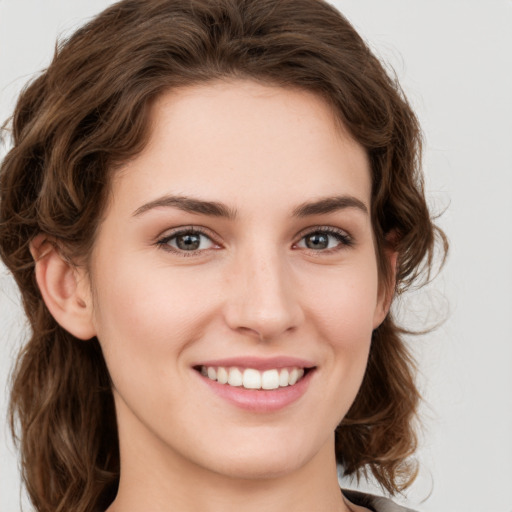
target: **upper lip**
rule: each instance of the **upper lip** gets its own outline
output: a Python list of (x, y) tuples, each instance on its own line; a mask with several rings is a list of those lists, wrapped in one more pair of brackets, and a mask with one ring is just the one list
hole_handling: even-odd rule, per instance
[(302, 368), (312, 368), (316, 366), (312, 361), (300, 358), (288, 356), (281, 356), (266, 358), (251, 356), (247, 356), (245, 357), (234, 357), (203, 361), (202, 361), (194, 365), (196, 367), (206, 366), (207, 367), (230, 367), (249, 368), (263, 371), (269, 369), (275, 369), (295, 367)]

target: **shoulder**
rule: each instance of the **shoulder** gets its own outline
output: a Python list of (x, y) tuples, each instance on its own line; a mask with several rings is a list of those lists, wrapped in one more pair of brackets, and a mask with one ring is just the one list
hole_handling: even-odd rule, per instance
[(357, 491), (343, 489), (342, 492), (347, 499), (354, 504), (360, 506), (365, 507), (374, 512), (415, 512), (411, 509), (398, 505), (391, 500), (390, 499)]

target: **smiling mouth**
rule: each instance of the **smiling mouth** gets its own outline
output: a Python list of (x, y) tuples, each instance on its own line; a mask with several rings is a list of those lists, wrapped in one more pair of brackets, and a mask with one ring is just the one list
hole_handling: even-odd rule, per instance
[(239, 369), (239, 367), (207, 366), (199, 366), (194, 368), (204, 376), (209, 379), (228, 386), (248, 389), (253, 390), (275, 390), (281, 388), (285, 388), (296, 385), (312, 368), (295, 367), (267, 369), (262, 371), (252, 368)]

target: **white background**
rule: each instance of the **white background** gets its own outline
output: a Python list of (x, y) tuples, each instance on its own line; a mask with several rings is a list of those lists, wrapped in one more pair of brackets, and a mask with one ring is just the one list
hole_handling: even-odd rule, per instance
[[(447, 209), (440, 221), (451, 241), (451, 252), (442, 276), (427, 290), (402, 300), (407, 321), (417, 328), (446, 317), (446, 322), (435, 333), (411, 339), (421, 369), (420, 382), (426, 403), (422, 410), (424, 427), (418, 456), (421, 464), (420, 476), (408, 493), (409, 503), (424, 512), (512, 512), (512, 294), (512, 0), (340, 0), (335, 3), (382, 58), (394, 68), (421, 121), (425, 132), (425, 172), (429, 201), (436, 212)], [(20, 89), (33, 73), (48, 64), (57, 36), (68, 33), (111, 2), (104, 0), (0, 0), (0, 120), (8, 116)], [(8, 374), (15, 354), (22, 342), (24, 323), (13, 281), (0, 266), (0, 465), (0, 512), (20, 511), (20, 486), (15, 453), (5, 427)]]

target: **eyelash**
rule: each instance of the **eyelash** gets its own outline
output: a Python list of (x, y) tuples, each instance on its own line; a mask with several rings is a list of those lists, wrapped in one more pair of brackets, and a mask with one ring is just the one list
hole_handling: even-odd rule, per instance
[[(182, 235), (200, 235), (206, 237), (218, 248), (219, 245), (215, 240), (213, 236), (207, 231), (201, 228), (190, 226), (191, 227), (181, 228), (174, 231), (157, 240), (156, 245), (163, 250), (176, 254), (183, 257), (189, 257), (196, 256), (205, 251), (211, 250), (212, 248), (191, 250), (190, 251), (177, 249), (169, 245), (170, 241)], [(332, 248), (322, 249), (309, 249), (310, 252), (328, 254), (354, 246), (354, 239), (344, 231), (337, 228), (326, 226), (318, 226), (309, 229), (305, 232), (300, 233), (299, 241), (293, 244), (294, 248), (304, 239), (309, 236), (316, 234), (326, 234), (335, 238), (340, 244)]]

